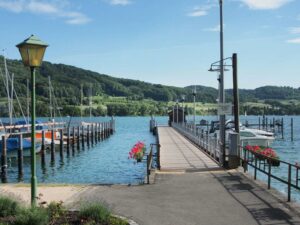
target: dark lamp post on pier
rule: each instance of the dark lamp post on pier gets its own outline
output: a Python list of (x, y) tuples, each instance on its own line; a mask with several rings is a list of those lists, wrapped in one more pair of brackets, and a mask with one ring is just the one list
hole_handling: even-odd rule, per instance
[(21, 55), (24, 66), (30, 67), (31, 75), (31, 206), (36, 206), (37, 186), (36, 168), (36, 164), (35, 145), (36, 147), (35, 128), (36, 107), (35, 98), (35, 68), (40, 66), (42, 62), (45, 51), (48, 45), (33, 35), (31, 36), (16, 46), (19, 50)]
[[(235, 130), (238, 134), (239, 132), (239, 104), (238, 87), (237, 66), (237, 55), (235, 52), (232, 56), (224, 59), (223, 60), (212, 63), (210, 67), (209, 72), (214, 72), (227, 71), (229, 70), (225, 67), (232, 67), (232, 69), (233, 75), (232, 73), (233, 81), (233, 101), (234, 111)], [(222, 158), (223, 162), (223, 167), (225, 164), (225, 115), (226, 114), (222, 113), (218, 116), (220, 116), (220, 136), (221, 144), (220, 148), (223, 156)], [(224, 93), (222, 94), (220, 91), (218, 98), (219, 106), (223, 106), (225, 104), (224, 97)], [(232, 64), (230, 65), (224, 65), (224, 61), (226, 61), (227, 60), (231, 60)], [(224, 81), (219, 77), (218, 79), (219, 83), (219, 87), (220, 87), (220, 85)], [(223, 69), (220, 68), (223, 67)], [(223, 91), (224, 92), (224, 88)]]

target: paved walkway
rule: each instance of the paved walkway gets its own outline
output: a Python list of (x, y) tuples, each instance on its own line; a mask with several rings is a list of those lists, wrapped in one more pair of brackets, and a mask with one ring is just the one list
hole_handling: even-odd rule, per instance
[(172, 127), (164, 127), (162, 126), (157, 128), (157, 133), (159, 137), (159, 141), (161, 146), (160, 151), (160, 163), (162, 171), (176, 171), (174, 170), (181, 171), (179, 170), (186, 171), (200, 171), (215, 170), (220, 168), (214, 161), (201, 151), (194, 145), (181, 135)]
[[(300, 217), (284, 203), (256, 184), (252, 180), (248, 179), (238, 172), (214, 171), (209, 171), (205, 172), (185, 173), (160, 173), (156, 175), (156, 183), (151, 185), (131, 186), (103, 186), (99, 185), (77, 186), (65, 186), (55, 187), (52, 185), (48, 187), (38, 187), (38, 192), (43, 194), (42, 200), (49, 202), (52, 200), (61, 200), (72, 208), (79, 208), (85, 202), (103, 202), (109, 206), (115, 213), (132, 219), (142, 225), (257, 225), (300, 225)], [(0, 185), (0, 194), (9, 195), (13, 194), (29, 203), (30, 199), (30, 188), (18, 185)], [(54, 198), (50, 196), (49, 191), (55, 194)]]
[(179, 174), (158, 174), (156, 178), (156, 184), (139, 186), (89, 186), (74, 197), (74, 202), (73, 206), (77, 207), (83, 204), (75, 201), (104, 202), (110, 206), (116, 213), (130, 218), (142, 225), (251, 225), (284, 225), (282, 224), (296, 225), (300, 225), (300, 218), (277, 199), (260, 187), (239, 173), (233, 172), (215, 171), (217, 172), (208, 171), (210, 172), (203, 172)]

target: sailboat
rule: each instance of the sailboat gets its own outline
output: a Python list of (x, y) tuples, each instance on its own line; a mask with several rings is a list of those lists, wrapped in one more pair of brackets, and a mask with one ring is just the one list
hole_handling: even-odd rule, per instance
[[(0, 151), (0, 156), (2, 153), (3, 144), (2, 141), (2, 137), (5, 136), (6, 138), (6, 145), (7, 153), (9, 154), (12, 152), (16, 152), (16, 150), (20, 148), (21, 142), (20, 144), (21, 140), (23, 145), (23, 150), (27, 150), (31, 149), (31, 140), (23, 137), (20, 141), (19, 135), (15, 135), (11, 132), (13, 132), (16, 124), (13, 124), (13, 101), (15, 96), (17, 101), (21, 109), (21, 107), (20, 102), (19, 102), (17, 94), (14, 89), (14, 74), (10, 75), (7, 66), (6, 59), (4, 56), (4, 62), (5, 76), (3, 75), (2, 70), (0, 70), (4, 83), (5, 88), (6, 90), (8, 105), (9, 123), (7, 124), (1, 123), (0, 132), (1, 130)], [(36, 151), (40, 149), (37, 143)], [(24, 118), (24, 115), (22, 109), (21, 110)], [(26, 151), (23, 152), (26, 153)]]

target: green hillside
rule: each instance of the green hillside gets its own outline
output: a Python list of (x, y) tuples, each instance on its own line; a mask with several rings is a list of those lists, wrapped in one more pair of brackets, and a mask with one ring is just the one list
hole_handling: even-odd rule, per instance
[[(62, 64), (53, 64), (49, 62), (44, 62), (41, 68), (37, 70), (36, 84), (37, 102), (37, 114), (40, 116), (49, 116), (49, 92), (48, 77), (50, 77), (54, 93), (56, 105), (59, 108), (62, 115), (80, 115), (82, 110), (83, 115), (87, 115), (91, 112), (94, 115), (136, 115), (165, 114), (172, 101), (179, 99), (184, 95), (187, 102), (192, 102), (192, 92), (195, 86), (190, 86), (183, 88), (154, 84), (136, 80), (118, 78)], [(288, 87), (265, 86), (253, 90), (239, 89), (241, 103), (245, 103), (241, 110), (253, 111), (254, 114), (264, 112), (273, 108), (278, 111), (272, 113), (294, 114), (295, 113), (300, 114), (300, 109), (298, 113), (300, 97), (300, 88), (296, 89)], [(21, 61), (15, 60), (7, 60), (8, 69), (10, 74), (14, 74), (14, 87), (24, 111), (26, 107), (27, 79), (30, 79), (29, 69), (24, 67)], [(197, 90), (196, 100), (199, 104), (199, 113), (214, 113), (217, 106), (213, 107), (216, 102), (218, 92), (215, 88), (203, 86), (196, 86)], [(7, 116), (7, 108), (6, 91), (3, 78), (4, 72), (4, 58), (0, 56), (0, 62), (1, 76), (0, 83), (2, 88), (0, 90), (0, 116)], [(15, 112), (15, 116), (20, 116), (22, 111), (15, 100), (14, 106)], [(226, 97), (227, 101), (231, 101), (231, 96), (232, 90), (226, 90)], [(84, 106), (80, 109), (81, 95), (81, 86), (84, 97), (82, 101)], [(92, 96), (92, 108), (89, 107), (89, 96)], [(204, 103), (211, 103), (208, 109)], [(279, 109), (288, 109), (288, 111), (277, 110)]]

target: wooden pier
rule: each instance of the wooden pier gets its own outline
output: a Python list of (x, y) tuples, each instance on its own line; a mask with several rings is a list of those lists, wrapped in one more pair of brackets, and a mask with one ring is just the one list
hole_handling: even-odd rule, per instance
[[(41, 131), (41, 139), (36, 143), (41, 142), (40, 151), (37, 147), (37, 152), (40, 153), (42, 168), (46, 167), (46, 154), (50, 152), (50, 165), (55, 165), (56, 153), (59, 153), (60, 160), (63, 161), (65, 152), (68, 158), (70, 154), (70, 150), (74, 156), (76, 146), (77, 151), (80, 151), (80, 149), (85, 150), (85, 145), (88, 148), (92, 147), (99, 142), (104, 140), (110, 137), (115, 131), (115, 121), (113, 118), (109, 121), (101, 122), (97, 123), (97, 122), (85, 124), (87, 126), (82, 126), (58, 128), (52, 128), (51, 130), (47, 130), (51, 132), (51, 142), (46, 145), (45, 140), (45, 134), (46, 130)], [(24, 132), (20, 133), (9, 134), (14, 137), (18, 137), (19, 142), (18, 143), (17, 149), (10, 152), (12, 154), (8, 154), (7, 149), (7, 137), (2, 135), (0, 157), (1, 158), (0, 165), (1, 166), (0, 177), (3, 183), (7, 183), (8, 173), (8, 158), (17, 158), (18, 170), (19, 178), (21, 181), (24, 173), (23, 164), (24, 159), (23, 138), (25, 136), (30, 136), (31, 132)], [(26, 150), (27, 156), (30, 156), (32, 150), (28, 149), (30, 150)], [(59, 132), (59, 137), (55, 138), (54, 133)], [(55, 141), (59, 141), (56, 145)], [(45, 151), (48, 149), (50, 151)]]
[(175, 128), (164, 126), (157, 126), (157, 136), (159, 141), (160, 147), (160, 167), (161, 171), (183, 171), (187, 172), (191, 171), (205, 171), (221, 169), (221, 168), (215, 161), (193, 144), (174, 129)]

